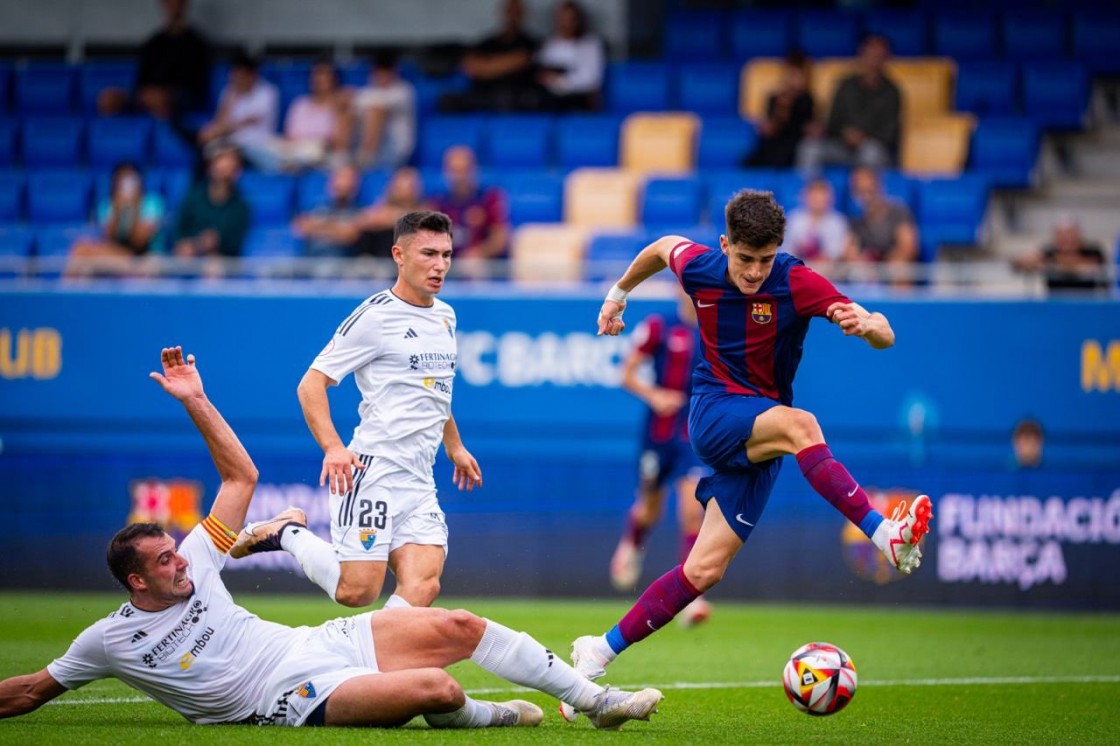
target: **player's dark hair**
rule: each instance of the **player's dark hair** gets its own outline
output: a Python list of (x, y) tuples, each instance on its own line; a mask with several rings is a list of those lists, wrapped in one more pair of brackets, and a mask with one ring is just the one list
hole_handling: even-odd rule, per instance
[(785, 219), (784, 210), (775, 200), (772, 192), (746, 189), (738, 192), (730, 199), (725, 208), (725, 215), (728, 241), (734, 245), (743, 246), (753, 249), (761, 249), (774, 245), (779, 245), (784, 241)]
[(128, 582), (128, 575), (141, 571), (142, 567), (142, 562), (136, 550), (136, 544), (139, 539), (148, 537), (157, 538), (162, 536), (166, 533), (162, 526), (156, 523), (145, 522), (131, 524), (123, 528), (116, 533), (110, 542), (107, 549), (107, 562), (111, 573), (124, 588), (131, 593), (132, 589)]
[(404, 215), (395, 223), (393, 242), (397, 245), (402, 237), (424, 231), (452, 235), (452, 221), (446, 214), (436, 211), (414, 211)]

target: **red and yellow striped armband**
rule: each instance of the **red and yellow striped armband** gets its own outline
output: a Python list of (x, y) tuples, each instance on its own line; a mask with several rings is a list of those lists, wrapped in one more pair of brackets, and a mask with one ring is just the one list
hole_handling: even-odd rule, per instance
[(211, 539), (218, 550), (224, 554), (228, 553), (236, 541), (237, 533), (230, 529), (214, 516), (210, 514), (200, 523)]

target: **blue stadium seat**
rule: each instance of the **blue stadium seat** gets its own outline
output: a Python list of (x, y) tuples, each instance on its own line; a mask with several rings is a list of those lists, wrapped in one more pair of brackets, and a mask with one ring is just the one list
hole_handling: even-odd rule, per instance
[(1117, 41), (1120, 37), (1120, 10), (1113, 9), (1111, 13), (1096, 11), (1085, 11), (1073, 14), (1072, 22), (1073, 52), (1074, 58), (1086, 65), (1095, 74), (1120, 74), (1120, 55), (1116, 51)]
[(711, 63), (684, 64), (676, 69), (675, 82), (676, 86), (675, 107), (682, 110), (695, 112), (701, 115), (732, 115), (738, 113), (739, 103), (739, 89), (740, 69), (739, 65)]
[(326, 203), (328, 199), (327, 188), (329, 176), (328, 172), (317, 170), (305, 173), (299, 176), (296, 189), (296, 213), (303, 213), (311, 210)]
[(754, 151), (758, 137), (755, 127), (752, 123), (737, 116), (725, 117), (709, 117), (703, 118), (699, 139), (697, 155), (697, 167), (702, 168), (735, 168), (740, 166), (748, 155)]
[(15, 222), (23, 219), (24, 211), (24, 197), (26, 185), (25, 175), (19, 171), (4, 170), (0, 172), (0, 221), (7, 222)]
[(165, 167), (182, 167), (193, 168), (195, 164), (196, 154), (194, 149), (186, 143), (182, 137), (178, 134), (166, 123), (160, 122), (155, 124), (152, 151), (154, 165)]
[(1046, 129), (1079, 130), (1084, 127), (1084, 116), (1089, 103), (1090, 81), (1087, 68), (1081, 62), (1050, 62), (1025, 63), (1023, 67), (1023, 101), (1026, 115)]
[(481, 116), (447, 116), (431, 119), (421, 125), (418, 162), (420, 166), (441, 166), (444, 153), (448, 148), (457, 145), (465, 145), (473, 150), (481, 163), (488, 154), (481, 152), (482, 134), (485, 121)]
[(80, 237), (96, 235), (96, 229), (88, 223), (78, 222), (68, 222), (39, 225), (33, 228), (35, 239), (35, 257), (63, 257), (69, 254), (71, 247)]
[[(777, 200), (788, 212), (802, 205), (802, 193), (808, 180), (800, 174), (790, 174), (781, 185), (781, 190), (775, 195)], [(833, 190), (835, 210), (843, 211), (848, 200), (848, 174), (847, 169), (839, 168), (825, 170), (821, 175), (831, 184)]]
[(153, 121), (147, 118), (133, 117), (116, 117), (112, 118), (98, 118), (90, 121), (87, 131), (87, 147), (88, 159), (91, 166), (112, 166), (122, 161), (128, 161), (142, 167), (149, 159), (151, 148)]
[(796, 178), (795, 173), (772, 169), (753, 168), (751, 169), (719, 170), (708, 170), (703, 176), (707, 192), (707, 216), (709, 221), (716, 225), (722, 225), (725, 205), (732, 195), (743, 189), (754, 189), (773, 192), (780, 195), (789, 179)]
[(10, 111), (12, 107), (12, 87), (13, 67), (10, 63), (4, 62), (0, 62), (0, 114)]
[(684, 12), (673, 14), (665, 25), (665, 57), (670, 62), (689, 60), (713, 60), (728, 56), (729, 48), (726, 31), (727, 19), (725, 15), (717, 13)]
[(17, 160), (19, 123), (15, 118), (0, 118), (0, 166), (9, 166)]
[(920, 11), (912, 11), (876, 8), (867, 11), (864, 28), (866, 32), (882, 35), (890, 41), (892, 53), (898, 56), (923, 56), (929, 53), (929, 27), (926, 15)]
[(307, 60), (286, 60), (267, 62), (261, 66), (261, 75), (278, 87), (280, 120), (282, 126), (283, 118), (292, 102), (295, 98), (308, 92), (310, 88), (310, 73), (313, 63)]
[[(391, 177), (391, 173), (386, 170), (371, 170), (363, 173), (358, 196), (358, 205), (370, 205), (379, 201), (384, 193)], [(424, 193), (428, 194), (426, 187)]]
[(507, 116), (491, 119), (485, 131), (487, 144), (485, 149), (488, 154), (488, 164), (500, 168), (543, 168), (549, 166), (552, 160), (552, 145), (554, 122), (551, 117), (541, 116)]
[(933, 34), (934, 38), (933, 49), (935, 55), (952, 57), (959, 62), (970, 60), (983, 60), (999, 58), (999, 48), (996, 38), (997, 27), (992, 16), (988, 12), (971, 10), (967, 12), (942, 12), (935, 15)]
[(168, 215), (173, 216), (177, 211), (193, 182), (193, 175), (190, 169), (184, 168), (167, 167), (160, 169), (151, 169), (146, 173), (147, 189), (157, 189), (164, 197)]
[(458, 74), (441, 77), (431, 77), (420, 75), (410, 79), (416, 90), (417, 110), (422, 119), (426, 115), (436, 112), (440, 97), (446, 93), (460, 93), (469, 89), (469, 79), (464, 75)]
[(607, 107), (609, 111), (624, 114), (640, 111), (662, 111), (669, 108), (669, 79), (667, 65), (657, 62), (622, 62), (611, 64), (608, 69), (606, 89)]
[(258, 172), (244, 172), (239, 182), (239, 189), (250, 206), (253, 224), (259, 226), (272, 226), (285, 225), (291, 220), (295, 189), (294, 178), (285, 174), (265, 174)]
[(90, 219), (91, 177), (87, 171), (76, 169), (51, 169), (31, 172), (28, 176), (27, 206), (29, 221), (36, 223), (69, 222), (84, 222)]
[(78, 74), (78, 97), (80, 111), (87, 113), (96, 113), (99, 94), (105, 89), (116, 88), (131, 92), (134, 86), (137, 68), (136, 63), (127, 61), (90, 61), (82, 65)]
[(617, 277), (629, 264), (641, 249), (649, 242), (647, 234), (643, 231), (635, 232), (595, 234), (589, 239), (585, 252), (584, 280), (591, 282), (603, 281), (611, 277)]
[(955, 110), (966, 111), (982, 116), (1003, 116), (1017, 114), (1021, 111), (1017, 64), (1010, 62), (992, 60), (961, 63), (958, 70), (955, 98)]
[(1053, 60), (1069, 58), (1069, 40), (1065, 13), (1032, 9), (1009, 10), (1004, 14), (1002, 27), (1004, 56), (1009, 60)]
[(794, 34), (795, 46), (813, 58), (836, 57), (847, 57), (855, 54), (859, 36), (859, 28), (858, 17), (852, 13), (841, 11), (823, 11), (805, 11), (799, 14), (797, 21), (797, 28)]
[(685, 178), (651, 178), (645, 183), (640, 206), (640, 222), (648, 228), (696, 224), (700, 221), (703, 202), (703, 189), (700, 179), (693, 177)]
[(23, 120), (22, 133), (22, 158), (24, 166), (33, 167), (74, 167), (81, 163), (84, 122), (81, 118), (59, 117), (35, 117)]
[(561, 168), (568, 169), (580, 167), (617, 167), (619, 163), (619, 146), (621, 118), (613, 116), (591, 115), (571, 115), (558, 120), (556, 136), (557, 163)]
[(736, 13), (731, 23), (731, 46), (733, 58), (737, 61), (744, 61), (758, 57), (781, 57), (787, 54), (791, 46), (791, 19), (789, 13), (782, 11), (752, 11)]
[(290, 258), (299, 256), (301, 252), (300, 242), (287, 227), (253, 227), (247, 233), (242, 250), (242, 258)]
[(1040, 148), (1040, 131), (1035, 123), (1025, 118), (981, 118), (974, 132), (970, 147), (969, 171), (985, 176), (993, 186), (1003, 188), (1026, 188), (1032, 186), (1032, 179)]
[(15, 69), (15, 109), (22, 114), (68, 114), (72, 111), (74, 87), (75, 71), (71, 65), (63, 62), (28, 62)]
[(28, 226), (10, 223), (0, 224), (0, 256), (7, 257), (28, 257), (32, 255), (34, 250), (34, 233)]
[(887, 170), (880, 173), (880, 180), (884, 194), (905, 204), (912, 212), (917, 213), (920, 197), (913, 179), (899, 171), (893, 170)]
[(340, 80), (342, 85), (358, 88), (363, 87), (369, 84), (369, 78), (371, 67), (371, 63), (367, 60), (357, 60), (339, 66)]
[(974, 174), (967, 174), (956, 178), (927, 180), (918, 184), (920, 209), (917, 214), (922, 244), (923, 259), (930, 260), (936, 256), (936, 250), (943, 244), (972, 245), (979, 241), (979, 234), (987, 208), (989, 186), (985, 177)]
[(520, 171), (502, 172), (491, 170), (487, 184), (501, 188), (506, 193), (510, 222), (515, 226), (527, 223), (554, 223), (563, 221), (563, 199), (564, 181), (561, 176), (543, 171)]

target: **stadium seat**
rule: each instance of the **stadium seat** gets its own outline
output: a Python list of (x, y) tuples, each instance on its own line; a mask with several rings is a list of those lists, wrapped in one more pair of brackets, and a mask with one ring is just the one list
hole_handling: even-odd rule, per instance
[(18, 141), (17, 137), (19, 128), (18, 120), (10, 118), (0, 118), (0, 166), (8, 166), (12, 164), (17, 160), (18, 146)]
[(737, 60), (748, 60), (759, 57), (783, 57), (789, 52), (791, 45), (791, 19), (789, 13), (782, 11), (756, 11), (754, 12), (740, 12), (735, 14), (731, 23), (731, 46), (733, 58)]
[(969, 244), (975, 243), (987, 209), (989, 187), (986, 177), (974, 174), (967, 174), (953, 179), (931, 179), (918, 182), (918, 204), (917, 219), (924, 229), (935, 225), (942, 243)]
[(169, 216), (173, 216), (177, 211), (193, 182), (193, 174), (189, 169), (168, 167), (161, 169), (152, 169), (147, 172), (148, 188), (156, 188), (163, 195)]
[(194, 168), (196, 157), (195, 151), (167, 123), (157, 122), (154, 128), (153, 145), (152, 152), (154, 165), (165, 167), (181, 167)]
[(64, 257), (68, 255), (73, 244), (81, 237), (93, 235), (97, 232), (91, 224), (79, 222), (57, 223), (38, 226), (33, 228), (35, 239), (35, 257)]
[(640, 223), (648, 228), (659, 229), (669, 226), (691, 225), (699, 222), (703, 201), (703, 189), (700, 180), (694, 176), (685, 178), (652, 178), (646, 181), (642, 194), (640, 216)]
[(888, 63), (888, 73), (898, 86), (902, 95), (904, 120), (948, 113), (952, 110), (953, 96), (953, 83), (956, 76), (956, 66), (952, 60), (940, 58), (895, 59)]
[(782, 59), (774, 58), (757, 58), (743, 65), (740, 76), (739, 101), (739, 112), (742, 117), (758, 121), (766, 116), (769, 98), (781, 83), (784, 73), (784, 63)]
[(27, 205), (29, 221), (36, 223), (69, 222), (84, 222), (90, 218), (91, 176), (83, 170), (61, 169), (32, 171), (28, 177)]
[(301, 252), (300, 242), (287, 227), (255, 227), (248, 230), (241, 254), (245, 258), (290, 258), (299, 256)]
[(638, 232), (596, 233), (588, 240), (584, 262), (583, 280), (591, 282), (600, 282), (620, 276), (640, 250), (648, 244), (647, 235), (643, 230)]
[(558, 224), (527, 224), (515, 230), (511, 244), (510, 261), (510, 277), (516, 282), (528, 284), (548, 284), (567, 281), (572, 283), (581, 279), (584, 249), (586, 242), (586, 230), (578, 226)]
[(674, 62), (688, 60), (715, 60), (728, 55), (729, 50), (727, 36), (727, 18), (724, 14), (711, 13), (683, 12), (672, 15), (665, 26), (665, 55), (667, 60)]
[(1026, 63), (1023, 67), (1023, 101), (1025, 114), (1045, 129), (1062, 130), (1081, 130), (1084, 126), (1084, 118), (1089, 103), (1090, 81), (1087, 68), (1080, 62), (1051, 62)]
[(291, 220), (295, 185), (292, 177), (284, 174), (266, 174), (251, 171), (243, 173), (238, 185), (242, 194), (250, 206), (253, 225), (259, 226), (274, 226), (285, 225)]
[[(789, 174), (780, 180), (776, 187), (775, 198), (788, 212), (802, 205), (802, 194), (808, 179), (800, 174)], [(829, 182), (833, 190), (834, 200), (834, 205), (837, 210), (844, 210), (847, 203), (848, 183), (848, 170), (844, 168), (827, 169), (821, 176)]]
[(799, 15), (794, 36), (794, 45), (810, 57), (816, 59), (828, 57), (841, 57), (855, 55), (859, 34), (859, 17), (850, 12), (829, 10), (802, 11)]
[(1111, 13), (1088, 10), (1073, 14), (1072, 23), (1073, 54), (1074, 58), (1086, 65), (1095, 74), (1120, 74), (1120, 56), (1116, 50), (1116, 40), (1120, 38), (1120, 12), (1114, 9)]
[(153, 123), (151, 119), (135, 117), (115, 117), (91, 119), (87, 130), (87, 147), (88, 159), (91, 166), (111, 166), (123, 161), (128, 161), (141, 166), (148, 161), (151, 147)]
[(738, 109), (739, 89), (739, 68), (732, 64), (716, 64), (685, 64), (676, 69), (676, 108), (680, 110), (691, 111), (701, 115), (734, 115)]
[(1034, 61), (1067, 59), (1069, 54), (1066, 15), (1059, 11), (1017, 8), (1004, 13), (1002, 22), (1003, 52), (1006, 59), (1013, 61)]
[(15, 69), (15, 110), (22, 114), (68, 114), (72, 111), (75, 71), (72, 66), (64, 62), (36, 62), (26, 62)]
[(669, 108), (669, 77), (666, 65), (658, 62), (620, 62), (611, 64), (608, 69), (606, 87), (607, 109), (612, 112), (622, 114), (644, 111), (663, 111)]
[(699, 129), (699, 119), (691, 113), (657, 113), (653, 114), (632, 114), (622, 123), (620, 162), (623, 168), (640, 173), (660, 172), (669, 173), (689, 171), (694, 168), (697, 136)]
[(550, 223), (561, 222), (564, 216), (563, 207), (564, 179), (560, 176), (543, 171), (521, 171), (498, 176), (491, 176), (490, 183), (503, 189), (507, 197), (509, 218), (512, 225), (517, 226), (528, 223)]
[(970, 151), (969, 170), (986, 177), (993, 186), (1003, 188), (1026, 188), (1031, 187), (1040, 147), (1040, 134), (1038, 126), (1027, 118), (981, 118), (973, 135)]
[(795, 173), (774, 169), (754, 168), (717, 171), (708, 171), (704, 176), (707, 198), (707, 220), (714, 225), (724, 225), (724, 207), (731, 196), (743, 189), (751, 189), (774, 192), (778, 196), (786, 189), (789, 182), (798, 178)]
[(926, 16), (922, 11), (897, 10), (886, 8), (873, 8), (868, 11), (865, 20), (864, 28), (866, 32), (882, 35), (889, 40), (893, 54), (900, 57), (923, 56), (929, 53), (929, 28)]
[(883, 193), (889, 197), (903, 203), (913, 212), (917, 212), (919, 204), (915, 180), (898, 170), (888, 170), (880, 173), (880, 181)]
[(0, 222), (10, 223), (22, 220), (24, 213), (24, 198), (26, 179), (21, 171), (0, 171)]
[(316, 170), (307, 172), (299, 176), (296, 188), (296, 212), (301, 213), (309, 211), (326, 203), (328, 199), (327, 190), (329, 175), (326, 171)]
[(953, 58), (958, 62), (998, 58), (997, 27), (991, 14), (982, 10), (954, 11), (939, 12), (934, 16), (933, 41), (934, 54)]
[(575, 170), (566, 177), (564, 188), (564, 221), (576, 227), (597, 229), (608, 228), (631, 228), (637, 223), (638, 176), (632, 172), (616, 169), (599, 169), (587, 168)]
[[(381, 169), (363, 172), (358, 198), (358, 204), (369, 205), (379, 201), (384, 193), (391, 176), (389, 171)], [(424, 183), (425, 194), (429, 192), (427, 184), (436, 182), (428, 181)], [(442, 185), (442, 179), (438, 182)]]
[(23, 120), (22, 133), (22, 160), (24, 165), (30, 167), (72, 167), (80, 165), (81, 159), (84, 122), (79, 118), (57, 117), (35, 117)]
[(1021, 108), (1019, 102), (1018, 70), (1015, 63), (1001, 61), (966, 62), (959, 67), (956, 90), (955, 109), (972, 113), (981, 116), (1005, 116), (1019, 113)]
[(462, 145), (470, 147), (475, 153), (480, 163), (485, 162), (487, 155), (481, 151), (484, 120), (481, 116), (445, 116), (428, 120), (422, 124), (418, 149), (419, 153), (418, 161), (420, 166), (441, 166), (445, 150), (453, 146)]
[(490, 120), (485, 131), (487, 163), (492, 166), (504, 168), (543, 168), (551, 165), (554, 123), (552, 117), (542, 116), (506, 116)]
[(902, 140), (900, 163), (902, 170), (912, 175), (950, 175), (959, 174), (967, 161), (969, 144), (975, 121), (970, 114), (950, 114), (910, 120), (905, 123)]
[(7, 62), (0, 62), (0, 115), (10, 111), (12, 107), (12, 88), (13, 66)]
[(697, 167), (702, 169), (709, 168), (738, 168), (747, 156), (754, 151), (758, 138), (754, 124), (737, 116), (727, 117), (705, 117), (702, 122), (697, 153)]
[(338, 66), (341, 85), (358, 88), (363, 87), (369, 84), (369, 77), (371, 69), (371, 63), (367, 60), (356, 60)]
[(295, 98), (310, 91), (310, 74), (313, 63), (307, 60), (286, 59), (265, 62), (260, 68), (261, 76), (271, 82), (276, 86), (279, 96), (281, 123), (289, 106)]
[(98, 98), (102, 90), (116, 88), (131, 92), (134, 86), (136, 74), (136, 63), (127, 61), (87, 61), (78, 71), (78, 98), (80, 111), (89, 114), (97, 113), (98, 107)]
[(560, 168), (567, 169), (583, 167), (616, 167), (619, 162), (619, 135), (621, 127), (621, 118), (613, 116), (591, 115), (574, 115), (558, 119), (556, 135), (557, 164)]
[(11, 223), (2, 223), (0, 227), (0, 257), (28, 257), (32, 255), (34, 250), (34, 232), (27, 226)]

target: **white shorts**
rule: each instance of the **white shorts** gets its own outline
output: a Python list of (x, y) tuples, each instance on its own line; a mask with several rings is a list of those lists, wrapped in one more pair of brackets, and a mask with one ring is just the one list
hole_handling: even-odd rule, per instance
[(379, 673), (377, 666), (371, 624), (372, 611), (354, 616), (335, 619), (308, 630), (308, 636), (300, 643), (296, 643), (271, 673), (255, 715), (250, 722), (263, 725), (302, 726), (312, 712), (323, 703), (339, 685), (351, 678)]
[(439, 505), (434, 487), (390, 462), (363, 454), (360, 459), (367, 467), (363, 470), (354, 469), (354, 489), (343, 495), (329, 494), (332, 541), (338, 561), (386, 561), (390, 552), (405, 544), (442, 546), (447, 552), (448, 534), (444, 513)]

